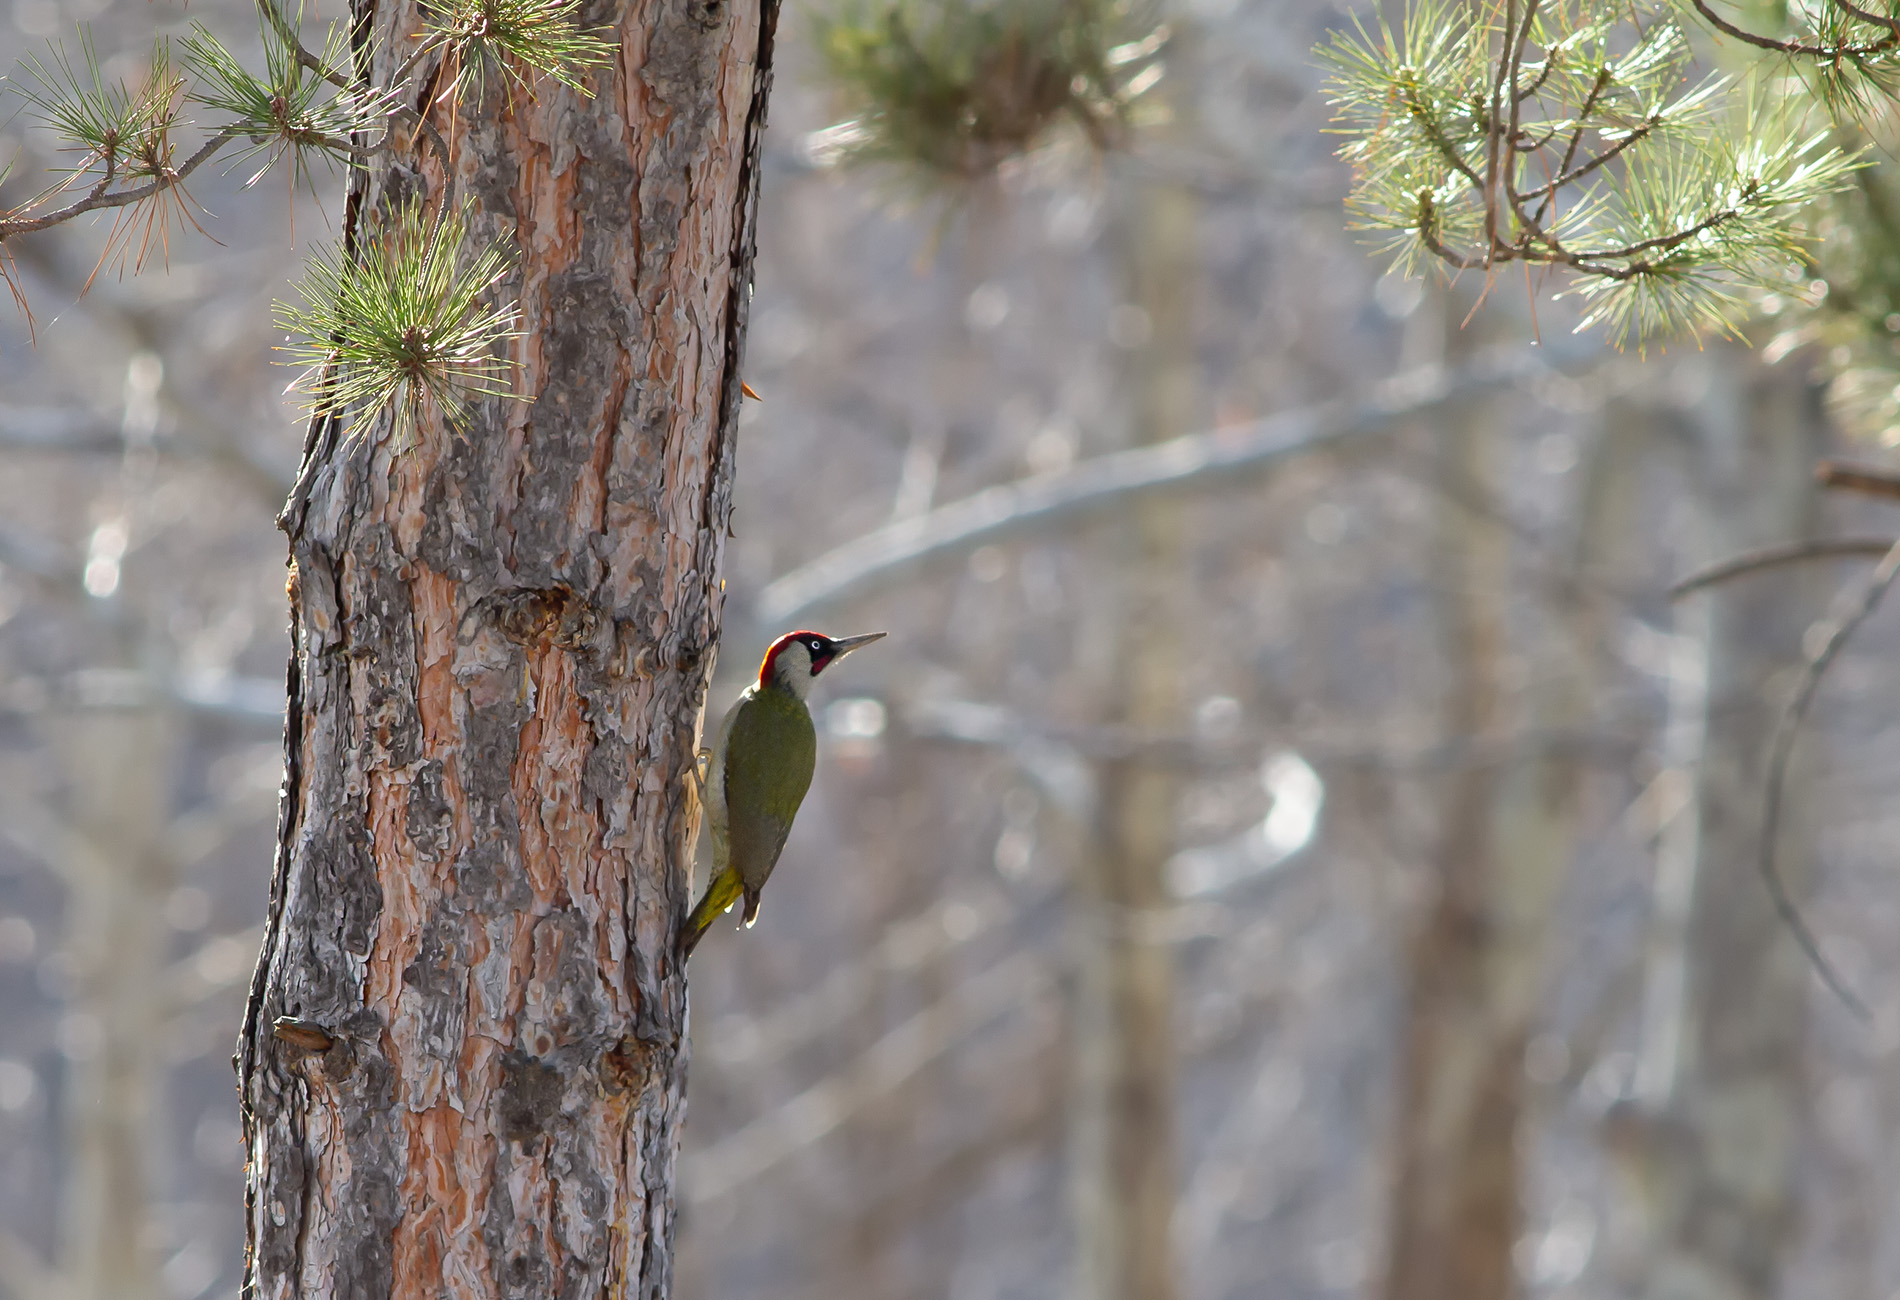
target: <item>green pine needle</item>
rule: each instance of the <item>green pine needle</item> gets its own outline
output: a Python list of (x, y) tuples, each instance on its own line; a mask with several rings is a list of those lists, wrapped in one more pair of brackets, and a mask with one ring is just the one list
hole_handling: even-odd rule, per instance
[(531, 91), (536, 78), (544, 76), (583, 94), (591, 93), (582, 78), (588, 71), (612, 63), (615, 49), (603, 29), (582, 29), (578, 23), (580, 0), (441, 0), (429, 9), (425, 24), (424, 43), (445, 45), (450, 50), (458, 91), (478, 96), (486, 67), (492, 64), (502, 69), (515, 85)]
[(512, 262), (499, 244), (466, 256), (467, 226), (461, 213), (444, 215), (432, 231), (419, 203), (410, 202), (367, 240), (360, 258), (352, 262), (335, 253), (317, 254), (298, 288), (304, 304), (276, 303), (278, 327), (301, 339), (281, 348), (306, 371), (297, 382), (312, 409), (361, 411), (370, 416), (392, 406), (400, 429), (416, 427), (425, 401), (434, 403), (453, 427), (465, 424), (471, 403), (487, 397), (515, 397), (510, 380), (520, 363), (498, 354), (499, 347), (520, 334), (518, 309), (488, 304), (487, 295), (510, 271)]
[(855, 119), (846, 129), (833, 128), (832, 137), (846, 161), (894, 163), (930, 179), (960, 181), (988, 175), (1005, 161), (1034, 149), (1061, 122), (1073, 123), (1096, 147), (1111, 148), (1124, 133), (1131, 105), (1160, 75), (1154, 57), (1165, 37), (1135, 0), (844, 0), (819, 21), (818, 43), (828, 71)]
[[(388, 113), (387, 96), (339, 92), (298, 60), (297, 52), (273, 23), (259, 18), (265, 68), (261, 77), (250, 72), (200, 23), (183, 41), (185, 65), (194, 77), (190, 100), (225, 117), (250, 144), (231, 159), (231, 168), (261, 154), (264, 161), (244, 183), (252, 186), (287, 154), (298, 177), (305, 175), (306, 161), (313, 153), (333, 162), (349, 162), (351, 134), (380, 128)], [(340, 24), (331, 24), (321, 59), (327, 67), (349, 67), (351, 58), (347, 34)], [(291, 22), (293, 32), (300, 24), (301, 12)]]
[(65, 148), (82, 156), (63, 171), (65, 179), (46, 193), (55, 193), (91, 178), (107, 183), (130, 179), (152, 179), (162, 175), (172, 156), (171, 129), (176, 123), (183, 79), (174, 73), (165, 41), (156, 42), (146, 76), (136, 89), (121, 83), (106, 83), (90, 32), (82, 27), (79, 31), (81, 58), (76, 69), (61, 42), (51, 42), (47, 60), (29, 54), (23, 62), (33, 82), (16, 82), (14, 89), (34, 111), (34, 116), (64, 142)]
[(1355, 169), (1347, 210), (1411, 274), (1431, 266), (1492, 272), (1511, 261), (1566, 268), (1588, 309), (1583, 323), (1633, 343), (1683, 330), (1733, 332), (1760, 297), (1805, 282), (1810, 209), (1847, 186), (1862, 160), (1802, 126), (1799, 114), (1764, 107), (1786, 101), (1778, 83), (1772, 96), (1756, 79), (1691, 78), (1691, 48), (1685, 33), (1667, 14), (1557, 0), (1535, 6), (1475, 6), (1460, 0), (1411, 0), (1400, 23), (1357, 24), (1322, 50), (1344, 156)]

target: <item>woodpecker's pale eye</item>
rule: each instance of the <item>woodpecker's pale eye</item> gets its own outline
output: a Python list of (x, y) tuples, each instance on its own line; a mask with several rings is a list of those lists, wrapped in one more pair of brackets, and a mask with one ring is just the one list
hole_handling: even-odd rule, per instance
[(814, 641), (810, 643), (810, 649), (815, 653), (822, 652), (822, 643), (818, 641)]

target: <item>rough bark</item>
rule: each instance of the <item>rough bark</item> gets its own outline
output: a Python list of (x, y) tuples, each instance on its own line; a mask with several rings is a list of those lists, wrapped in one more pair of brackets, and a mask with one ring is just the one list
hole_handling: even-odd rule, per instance
[[(515, 249), (524, 403), (488, 402), (458, 434), (429, 419), (402, 438), (315, 421), (299, 486), (283, 518), (293, 560), (285, 783), (268, 930), (237, 1055), (249, 1154), (247, 1296), (665, 1296), (670, 1292), (676, 1151), (683, 1112), (685, 987), (671, 941), (687, 905), (698, 813), (687, 782), (719, 621), (743, 326), (776, 0), (601, 0), (582, 9), (583, 23), (607, 27), (619, 50), (587, 98), (546, 82), (527, 96), (491, 68), (480, 99), (433, 105), (477, 239), (500, 237)], [(356, 0), (357, 55), (381, 75), (409, 49), (422, 12), (415, 0)], [(349, 240), (368, 213), (417, 188), (439, 198), (446, 181), (419, 140), (417, 154), (357, 183), (347, 210)]]
[[(1783, 1257), (1796, 1227), (1796, 1159), (1807, 1099), (1802, 1060), (1812, 976), (1756, 873), (1766, 757), (1777, 713), (1802, 654), (1803, 632), (1823, 612), (1825, 588), (1807, 571), (1769, 571), (1715, 587), (1683, 603), (1680, 662), (1671, 702), (1672, 770), (1688, 797), (1662, 832), (1647, 964), (1643, 1040), (1633, 1096), (1610, 1112), (1605, 1137), (1627, 1181), (1615, 1262), (1621, 1291), (1656, 1300), (1758, 1300), (1778, 1294)], [(1693, 564), (1811, 535), (1819, 507), (1811, 467), (1826, 438), (1818, 392), (1793, 365), (1772, 368), (1729, 350), (1717, 350), (1714, 381), (1691, 418), (1685, 466)], [(1785, 795), (1778, 861), (1791, 885), (1806, 880), (1814, 852), (1799, 760)]]

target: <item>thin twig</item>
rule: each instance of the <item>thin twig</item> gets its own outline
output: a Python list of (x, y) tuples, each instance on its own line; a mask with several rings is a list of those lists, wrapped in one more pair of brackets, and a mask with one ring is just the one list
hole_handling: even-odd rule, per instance
[[(1498, 236), (1498, 193), (1501, 180), (1501, 154), (1505, 124), (1503, 106), (1507, 82), (1513, 72), (1517, 33), (1515, 25), (1517, 13), (1515, 0), (1506, 0), (1501, 56), (1485, 125), (1486, 137), (1486, 159), (1483, 190), (1485, 217), (1484, 228), (1486, 243), (1485, 263), (1489, 265), (1500, 244)], [(1514, 101), (1511, 115), (1514, 120), (1516, 105)], [(1511, 83), (1510, 90), (1515, 93), (1515, 84)]]
[(1872, 45), (1828, 47), (1766, 37), (1741, 28), (1718, 15), (1706, 0), (1691, 0), (1698, 13), (1713, 26), (1724, 33), (1755, 47), (1780, 53), (1827, 59), (1852, 58), (1887, 52), (1900, 43), (1900, 36), (1890, 34)]
[[(1577, 115), (1577, 125), (1558, 169), (1560, 177), (1571, 168), (1585, 132), (1590, 115), (1603, 92), (1613, 80), (1612, 69), (1606, 64), (1600, 69), (1592, 87)], [(1554, 201), (1558, 186), (1553, 182), (1536, 212), (1535, 221), (1540, 224)]]
[(1545, 187), (1550, 191), (1546, 198), (1553, 198), (1558, 189), (1572, 185), (1613, 160), (1635, 144), (1648, 137), (1657, 123), (1652, 119), (1640, 127), (1635, 128), (1603, 153), (1572, 169), (1561, 173)]
[[(400, 87), (407, 81), (409, 76), (424, 57), (444, 43), (440, 38), (432, 40), (424, 38), (391, 76), (389, 84), (393, 87)], [(423, 102), (427, 102), (426, 95)]]
[(233, 139), (245, 132), (241, 126), (230, 126), (211, 137), (179, 167), (141, 186), (107, 195), (91, 194), (63, 208), (39, 217), (0, 218), (0, 240), (45, 229), (91, 211), (124, 207), (181, 185), (187, 177)]
[(1485, 353), (1458, 370), (1428, 364), (1379, 384), (1360, 403), (1335, 402), (1284, 412), (1244, 426), (1211, 431), (1087, 459), (1064, 471), (999, 485), (884, 526), (824, 554), (773, 581), (760, 594), (755, 615), (764, 626), (780, 626), (817, 608), (885, 583), (927, 561), (969, 550), (1091, 512), (1116, 508), (1133, 496), (1233, 482), (1236, 471), (1266, 467), (1296, 456), (1389, 431), (1401, 419), (1434, 410), (1446, 403), (1508, 386), (1546, 369), (1542, 353), (1516, 348)]
[(1862, 1021), (1872, 1020), (1870, 1009), (1847, 985), (1824, 955), (1785, 886), (1777, 867), (1775, 858), (1787, 769), (1799, 727), (1826, 671), (1854, 631), (1872, 614), (1900, 572), (1900, 542), (1894, 543), (1864, 583), (1860, 596), (1846, 614), (1835, 621), (1821, 647), (1806, 663), (1798, 688), (1779, 718), (1768, 765), (1759, 853), (1759, 870), (1777, 912), (1828, 989)]
[(1518, 92), (1519, 102), (1525, 102), (1536, 96), (1548, 80), (1557, 65), (1557, 58), (1546, 52), (1541, 71), (1535, 80), (1528, 86)]
[(1766, 547), (1741, 554), (1698, 570), (1671, 586), (1668, 593), (1673, 600), (1734, 578), (1793, 563), (1846, 556), (1884, 556), (1897, 542), (1893, 537), (1868, 537), (1812, 539)]
[(257, 0), (259, 10), (280, 37), (292, 51), (299, 65), (314, 73), (334, 87), (347, 92), (355, 88), (347, 77), (337, 72), (301, 44), (300, 35), (273, 0)]
[(1500, 178), (1514, 213), (1521, 215), (1521, 205), (1517, 195), (1516, 182), (1520, 161), (1525, 152), (1521, 145), (1521, 112), (1524, 99), (1518, 92), (1523, 55), (1540, 0), (1529, 0), (1514, 37), (1508, 32), (1506, 38), (1506, 59), (1507, 69), (1504, 82), (1508, 92), (1508, 120), (1501, 143), (1506, 154)]
[(1864, 465), (1856, 465), (1834, 460), (1822, 460), (1815, 468), (1816, 481), (1824, 488), (1856, 492), (1889, 499), (1900, 498), (1900, 472)]
[(1466, 178), (1467, 182), (1482, 194), (1485, 182), (1472, 167), (1464, 160), (1424, 103), (1415, 96), (1405, 106), (1421, 124), (1421, 128), (1448, 164)]
[(1607, 258), (1626, 259), (1651, 251), (1670, 251), (1701, 234), (1734, 220), (1742, 216), (1742, 208), (1731, 207), (1709, 216), (1689, 227), (1669, 234), (1618, 247), (1573, 253), (1568, 256), (1584, 261), (1594, 261)]
[(455, 174), (448, 145), (436, 126), (427, 116), (404, 105), (399, 111), (410, 116), (428, 139), (444, 172), (445, 203), (453, 191)]
[(1834, 5), (1854, 18), (1873, 26), (1885, 28), (1890, 34), (1900, 35), (1900, 19), (1881, 15), (1861, 8), (1847, 0), (1833, 0)]
[(1418, 236), (1427, 249), (1443, 261), (1457, 269), (1468, 269), (1483, 264), (1483, 259), (1459, 254), (1444, 243), (1434, 230), (1436, 223), (1436, 206), (1428, 190), (1420, 195), (1420, 213)]

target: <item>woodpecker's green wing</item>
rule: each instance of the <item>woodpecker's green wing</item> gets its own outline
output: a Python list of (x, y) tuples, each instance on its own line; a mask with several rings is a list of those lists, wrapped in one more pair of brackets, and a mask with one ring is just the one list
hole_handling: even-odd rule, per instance
[(786, 690), (768, 688), (751, 690), (737, 705), (721, 758), (726, 837), (730, 864), (744, 886), (748, 920), (756, 912), (758, 896), (777, 861), (812, 778), (816, 759), (816, 731), (804, 703)]

